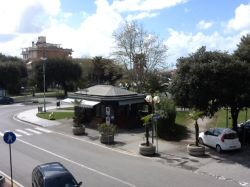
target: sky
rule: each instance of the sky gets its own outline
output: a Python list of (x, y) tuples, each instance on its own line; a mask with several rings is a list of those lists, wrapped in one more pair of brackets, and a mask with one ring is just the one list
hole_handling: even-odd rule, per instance
[(202, 46), (206, 46), (208, 50), (215, 50), (226, 51), (231, 53), (236, 49), (241, 37), (250, 32), (250, 0), (7, 0), (0, 0), (0, 53), (8, 55), (21, 57), (22, 48), (31, 46), (32, 41), (36, 41), (38, 36), (46, 36), (47, 42), (52, 43), (61, 44), (63, 48), (72, 48), (73, 52), (72, 56), (76, 58), (100, 56), (109, 57), (114, 47), (114, 39), (111, 35), (126, 21), (136, 21), (140, 24), (150, 33), (157, 35), (164, 43), (168, 47), (166, 63), (170, 66), (175, 66), (177, 59), (194, 52)]

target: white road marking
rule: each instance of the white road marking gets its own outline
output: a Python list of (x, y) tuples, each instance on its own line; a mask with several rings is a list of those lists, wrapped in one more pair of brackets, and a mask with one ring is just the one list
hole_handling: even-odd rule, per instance
[(43, 128), (37, 127), (35, 128), (35, 129), (43, 132), (49, 133), (53, 132), (51, 131)]
[(16, 137), (20, 137), (23, 136), (15, 132), (14, 135), (15, 133)]
[(0, 136), (4, 137), (3, 136), (5, 135), (1, 132), (0, 131)]
[(36, 134), (43, 134), (41, 132), (31, 129), (27, 128), (25, 130), (29, 131)]
[[(15, 132), (13, 133), (17, 136), (15, 137), (20, 137), (23, 136)], [(5, 132), (10, 132), (10, 130), (5, 130)], [(11, 130), (11, 132), (12, 132), (12, 131)]]
[(15, 131), (16, 131), (29, 136), (33, 134), (31, 134), (29, 133), (20, 129), (15, 129)]
[(89, 170), (93, 172), (101, 175), (114, 180), (129, 186), (132, 187), (136, 187), (135, 185), (118, 178), (112, 176), (105, 173), (89, 167), (85, 165), (74, 161), (57, 154), (56, 154), (52, 152), (37, 146), (25, 141), (19, 139), (17, 140), (25, 144), (35, 148), (39, 150), (43, 151), (54, 156), (69, 162), (73, 164), (77, 165), (81, 167)]

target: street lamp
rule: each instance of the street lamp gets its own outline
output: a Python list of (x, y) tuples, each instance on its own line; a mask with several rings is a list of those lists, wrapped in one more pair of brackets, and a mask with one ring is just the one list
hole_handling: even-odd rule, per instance
[(46, 74), (45, 76), (46, 62), (47, 58), (45, 57), (42, 57), (40, 58), (42, 62), (43, 60), (43, 85), (44, 99), (44, 112), (46, 112), (46, 99), (44, 98), (46, 98), (45, 94), (46, 88)]
[(154, 96), (154, 97), (151, 95), (147, 95), (145, 99), (146, 101), (147, 102), (152, 105), (153, 114), (155, 111), (154, 112), (155, 109), (155, 104), (161, 103), (160, 102), (160, 97), (158, 96)]
[[(152, 107), (152, 111), (150, 111), (154, 114), (153, 115), (152, 117), (154, 121), (156, 121), (158, 117), (159, 116), (155, 116), (155, 105), (159, 103), (160, 103), (160, 97), (158, 96), (147, 95), (145, 99), (147, 103), (149, 103)], [(157, 151), (158, 153), (158, 143), (157, 128), (157, 123), (155, 123), (156, 140), (156, 145)], [(152, 142), (153, 144), (154, 129), (153, 127), (152, 130)], [(148, 132), (148, 129), (147, 130)]]

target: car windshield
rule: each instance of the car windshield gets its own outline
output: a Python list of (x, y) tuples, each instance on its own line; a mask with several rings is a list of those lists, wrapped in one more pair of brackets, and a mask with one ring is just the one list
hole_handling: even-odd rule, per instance
[(47, 180), (46, 179), (45, 186), (48, 187), (73, 187), (77, 186), (77, 184), (75, 180), (71, 177), (66, 177), (64, 176), (62, 177), (63, 176), (55, 178), (51, 178)]
[(238, 138), (238, 135), (235, 133), (228, 133), (230, 134), (225, 134), (224, 137), (224, 139), (234, 139)]

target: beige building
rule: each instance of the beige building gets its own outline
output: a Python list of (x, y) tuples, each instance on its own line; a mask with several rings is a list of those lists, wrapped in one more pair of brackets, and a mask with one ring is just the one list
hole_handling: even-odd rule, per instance
[(46, 37), (44, 36), (39, 36), (37, 42), (32, 41), (32, 45), (31, 47), (23, 48), (22, 51), (23, 60), (30, 63), (37, 61), (44, 57), (47, 58), (71, 58), (72, 50), (73, 49), (70, 49), (62, 48), (60, 44), (56, 44), (48, 43), (46, 41)]

